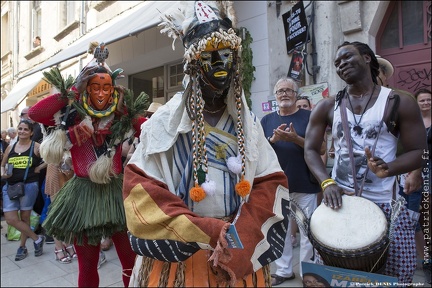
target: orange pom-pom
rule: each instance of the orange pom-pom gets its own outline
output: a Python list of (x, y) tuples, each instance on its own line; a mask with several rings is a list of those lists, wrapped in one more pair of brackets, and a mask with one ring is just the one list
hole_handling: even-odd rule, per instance
[(249, 181), (245, 180), (242, 179), (239, 183), (236, 184), (235, 189), (238, 195), (242, 197), (243, 197), (247, 196), (250, 192), (251, 188), (251, 185)]
[(190, 197), (194, 202), (198, 202), (202, 200), (206, 197), (206, 194), (203, 188), (197, 185), (194, 186), (196, 187), (191, 188), (190, 192), (189, 193)]

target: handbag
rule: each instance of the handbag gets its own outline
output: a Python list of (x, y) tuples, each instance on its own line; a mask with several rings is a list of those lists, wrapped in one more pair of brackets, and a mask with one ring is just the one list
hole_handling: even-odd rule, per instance
[[(33, 150), (34, 142), (33, 140), (30, 147), (30, 152), (28, 161), (23, 181), (17, 183), (13, 185), (8, 184), (7, 190), (7, 194), (8, 194), (10, 200), (17, 200), (23, 196), (25, 195), (25, 182), (27, 178), (28, 172)], [(16, 144), (15, 142), (13, 149), (14, 149)]]
[(13, 185), (8, 185), (7, 192), (10, 200), (16, 200), (24, 196), (25, 192), (25, 186), (24, 182), (19, 182)]

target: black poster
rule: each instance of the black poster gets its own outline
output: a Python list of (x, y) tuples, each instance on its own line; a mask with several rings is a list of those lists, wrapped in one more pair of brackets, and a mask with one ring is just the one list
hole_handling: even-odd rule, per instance
[(295, 80), (300, 82), (301, 80), (302, 71), (303, 65), (303, 57), (301, 51), (294, 50), (294, 52), (292, 56), (290, 65), (288, 73), (288, 77), (292, 78)]
[(287, 47), (288, 54), (292, 53), (295, 48), (305, 44), (307, 37), (307, 23), (304, 6), (302, 1), (300, 1), (294, 5), (291, 10), (286, 13), (282, 15), (286, 39)]

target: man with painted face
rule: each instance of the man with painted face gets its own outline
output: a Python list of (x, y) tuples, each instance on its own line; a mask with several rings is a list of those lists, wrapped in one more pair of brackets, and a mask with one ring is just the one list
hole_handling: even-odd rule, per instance
[[(40, 101), (29, 110), (29, 117), (48, 126), (54, 127), (40, 146), (45, 148), (45, 161), (57, 164), (62, 162), (54, 155), (57, 150), (62, 157), (64, 147), (70, 149), (75, 176), (61, 188), (49, 209), (48, 215), (43, 225), (48, 234), (62, 241), (73, 241), (78, 259), (78, 287), (99, 287), (98, 265), (101, 237), (110, 237), (114, 242), (122, 267), (122, 275), (124, 286), (128, 286), (135, 256), (130, 246), (126, 231), (126, 223), (122, 195), (122, 165), (121, 156), (122, 142), (127, 139), (136, 131), (135, 136), (139, 137), (140, 125), (146, 120), (139, 115), (131, 115), (131, 123), (119, 123), (125, 114), (132, 113), (132, 109), (128, 110), (123, 99), (129, 91), (120, 86), (114, 86), (118, 70), (111, 72), (106, 63), (94, 60), (81, 71), (72, 90), (75, 94), (75, 100), (58, 93), (50, 96)], [(119, 132), (117, 123), (128, 128)], [(62, 143), (61, 138), (65, 133), (67, 141)], [(73, 101), (78, 102), (77, 106), (72, 105)]]
[[(125, 169), (125, 179), (123, 193), (126, 216), (132, 248), (138, 254), (129, 286), (154, 287), (199, 287), (234, 286), (262, 287), (271, 285), (269, 264), (280, 256), (283, 249), (287, 220), (282, 212), (288, 200), (287, 179), (280, 167), (276, 155), (264, 136), (259, 120), (249, 111), (241, 88), (238, 66), (241, 39), (236, 35), (225, 12), (233, 10), (220, 5), (233, 5), (229, 1), (218, 3), (218, 7), (199, 1), (183, 1), (180, 10), (190, 24), (180, 35), (185, 47), (185, 63), (184, 93), (178, 93), (143, 124), (140, 142)], [(162, 32), (175, 31), (169, 27), (184, 27), (173, 17), (164, 17)]]

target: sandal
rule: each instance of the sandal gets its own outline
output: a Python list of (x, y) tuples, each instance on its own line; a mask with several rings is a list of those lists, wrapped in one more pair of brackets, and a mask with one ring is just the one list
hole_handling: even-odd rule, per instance
[[(67, 253), (71, 259), (77, 259), (78, 257), (75, 250), (73, 245), (72, 244), (66, 247), (64, 245), (64, 249)], [(71, 250), (73, 251), (70, 251)]]
[(288, 277), (285, 277), (279, 276), (276, 274), (271, 274), (272, 282), (272, 286), (276, 286), (279, 285), (288, 280), (292, 280), (295, 279), (295, 275), (293, 272), (292, 276)]
[[(67, 264), (71, 263), (71, 259), (69, 258), (68, 253), (63, 249), (59, 249), (61, 250), (54, 250), (55, 256), (55, 260), (61, 263), (62, 264)], [(59, 255), (59, 253), (63, 253), (63, 257), (60, 258)]]

